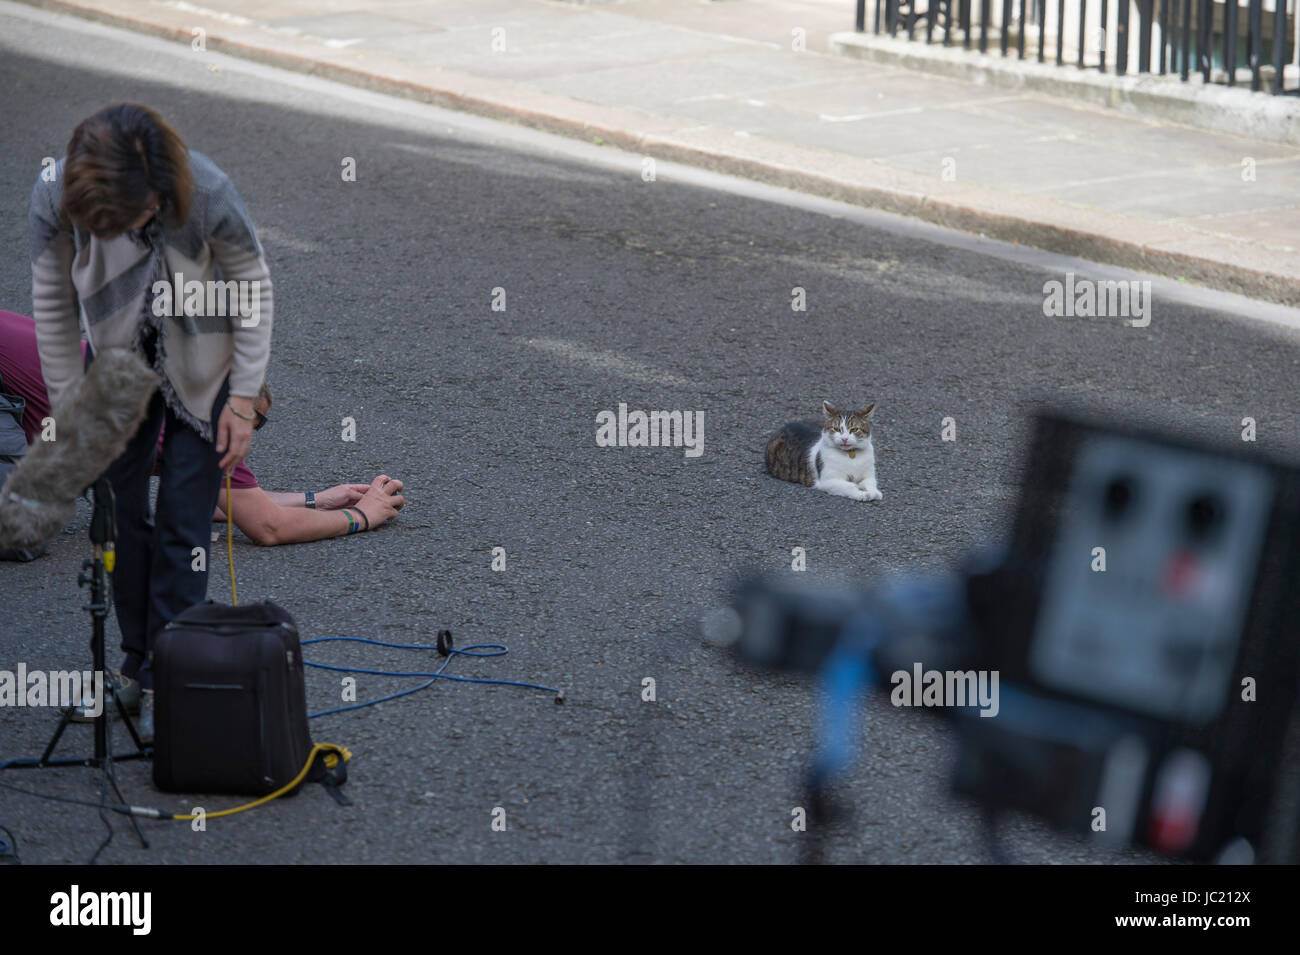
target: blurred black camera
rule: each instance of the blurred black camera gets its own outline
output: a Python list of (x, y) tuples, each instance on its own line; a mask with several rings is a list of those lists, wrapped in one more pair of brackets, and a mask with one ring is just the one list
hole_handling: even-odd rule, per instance
[(1134, 844), (1197, 861), (1300, 862), (1300, 471), (1287, 464), (1158, 434), (1114, 428), (1057, 413), (1037, 417), (1016, 516), (1005, 548), (976, 555), (952, 574), (893, 578), (861, 591), (749, 579), (736, 589), (733, 641), (739, 657), (750, 664), (819, 675), (825, 714), (808, 782), (814, 791), (830, 787), (852, 759), (854, 698), (864, 687), (886, 689), (895, 705), (921, 705), (956, 722), (960, 744), (953, 786), (991, 810), (1020, 809), (1115, 847)]

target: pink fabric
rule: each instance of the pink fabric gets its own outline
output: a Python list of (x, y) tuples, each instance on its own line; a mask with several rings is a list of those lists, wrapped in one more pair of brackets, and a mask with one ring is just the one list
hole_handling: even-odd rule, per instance
[(0, 374), (6, 391), (24, 398), (26, 403), (22, 421), (22, 426), (29, 445), (39, 435), (41, 428), (40, 422), (49, 414), (48, 396), (42, 375), (33, 319), (0, 309)]
[[(29, 445), (39, 437), (41, 422), (50, 412), (47, 393), (41, 369), (34, 319), (0, 309), (0, 374), (6, 391), (24, 398), (26, 403), (22, 424)], [(259, 486), (253, 472), (242, 461), (231, 473), (231, 489), (247, 489)], [(154, 474), (158, 473), (165, 426), (160, 431)], [(83, 361), (86, 351), (86, 343), (82, 341)]]

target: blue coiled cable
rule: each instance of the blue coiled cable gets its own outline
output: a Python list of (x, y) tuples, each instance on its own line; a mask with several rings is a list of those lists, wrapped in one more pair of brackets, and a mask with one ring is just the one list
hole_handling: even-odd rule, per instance
[[(444, 672), (455, 655), (462, 655), (472, 657), (494, 657), (507, 655), (509, 649), (503, 644), (479, 644), (460, 649), (448, 646), (446, 658), (436, 672), (390, 671), (356, 667), (349, 667), (319, 663), (304, 659), (304, 664), (311, 667), (338, 672), (394, 677), (427, 678), (427, 683), (373, 700), (309, 714), (309, 719), (356, 710), (393, 700), (427, 689), (440, 679), (469, 683), (512, 686), (549, 692), (562, 699), (561, 691), (551, 687), (519, 681), (455, 676)], [(351, 642), (397, 649), (443, 652), (436, 645), (418, 645), (394, 643), (365, 638), (335, 636), (316, 638), (302, 641), (301, 646), (330, 642)]]

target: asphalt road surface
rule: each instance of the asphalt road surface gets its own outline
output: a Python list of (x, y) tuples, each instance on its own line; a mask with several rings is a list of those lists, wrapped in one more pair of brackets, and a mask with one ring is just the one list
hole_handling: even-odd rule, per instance
[[(1124, 417), (1167, 418), (1190, 432), (1229, 438), (1255, 416), (1261, 449), (1284, 449), (1296, 436), (1296, 332), (1217, 311), (1187, 293), (1184, 304), (1157, 295), (1149, 327), (1043, 316), (1043, 283), (1062, 272), (985, 253), (976, 241), (935, 242), (886, 221), (745, 196), (666, 166), (645, 182), (639, 158), (561, 144), (500, 126), (100, 30), (52, 28), (0, 15), (3, 150), (0, 154), (0, 307), (31, 313), (25, 209), (43, 157), (59, 157), (76, 122), (113, 100), (149, 103), (232, 177), (260, 230), (275, 280), (274, 422), (257, 434), (249, 463), (266, 489), (303, 490), (390, 474), (406, 482), (407, 507), (392, 525), (358, 536), (265, 550), (237, 536), (233, 553), (241, 601), (273, 599), (292, 611), (305, 638), (334, 635), (426, 644), (448, 626), (459, 644), (506, 643), (508, 656), (452, 662), (449, 673), (563, 687), (562, 707), (545, 691), (444, 682), (399, 702), (313, 721), (314, 737), (353, 749), (346, 809), (318, 788), (194, 831), (185, 823), (146, 824), (152, 848), (141, 850), (121, 816), (101, 862), (794, 862), (807, 835), (790, 828), (814, 712), (808, 684), (747, 673), (699, 638), (698, 619), (722, 602), (734, 570), (747, 566), (788, 574), (793, 547), (806, 548), (809, 571), (871, 580), (888, 571), (938, 569), (1002, 530), (1016, 496), (1026, 408), (1040, 398), (1076, 403)], [(868, 862), (986, 862), (976, 810), (948, 794), (953, 745), (945, 724), (876, 699), (869, 710), (867, 745), (849, 788), (856, 812), (829, 840), (829, 860)], [(37, 670), (88, 666), (88, 618), (75, 580), (85, 549), (85, 506), (40, 561), (0, 565), (2, 658)], [(875, 403), (880, 503), (857, 503), (765, 477), (763, 444), (782, 421), (813, 414), (822, 402)], [(0, 790), (0, 823), (16, 832), (27, 862), (85, 862), (106, 834), (95, 809)], [(703, 449), (597, 447), (596, 415), (619, 407), (703, 412)], [(1019, 817), (1008, 826), (1007, 850), (1023, 861), (1092, 861), (1113, 857)], [(38, 753), (57, 720), (52, 710), (0, 709), (0, 758)], [(381, 669), (429, 670), (434, 655), (338, 643), (310, 649), (309, 659)], [(241, 798), (158, 794), (142, 762), (117, 768), (129, 801), (175, 811), (218, 810)], [(2, 781), (48, 795), (98, 799), (94, 771), (8, 772)], [(311, 710), (340, 705), (340, 674), (308, 671)], [(375, 698), (421, 681), (360, 676), (358, 698)], [(230, 600), (224, 548), (214, 554), (209, 597)], [(71, 731), (63, 752), (89, 751), (90, 731)], [(958, 440), (940, 441), (942, 418), (955, 418)], [(791, 311), (793, 287), (806, 289), (807, 312)], [(356, 442), (340, 440), (345, 417), (356, 419)], [(345, 156), (356, 159), (356, 182), (341, 177)], [(491, 570), (496, 547), (505, 548), (506, 570)]]

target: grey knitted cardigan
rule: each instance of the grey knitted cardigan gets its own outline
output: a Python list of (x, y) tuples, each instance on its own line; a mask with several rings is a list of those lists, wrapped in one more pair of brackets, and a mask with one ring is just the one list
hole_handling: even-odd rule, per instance
[[(272, 290), (266, 261), (245, 207), (229, 178), (205, 155), (189, 151), (194, 188), (188, 219), (177, 229), (153, 219), (145, 229), (102, 240), (71, 226), (60, 214), (65, 159), (57, 162), (51, 181), (39, 176), (30, 199), (28, 233), (33, 279), (33, 306), (39, 355), (51, 405), (55, 413), (68, 387), (82, 375), (81, 328), (92, 348), (139, 347), (144, 325), (158, 329), (154, 368), (162, 379), (161, 389), (169, 408), (207, 440), (214, 441), (209, 414), (228, 373), (231, 395), (254, 397), (262, 386), (269, 358), (272, 323)], [(155, 282), (175, 283), (179, 273), (181, 282), (256, 282), (256, 318), (216, 314), (226, 309), (205, 299), (197, 314), (154, 315)]]

